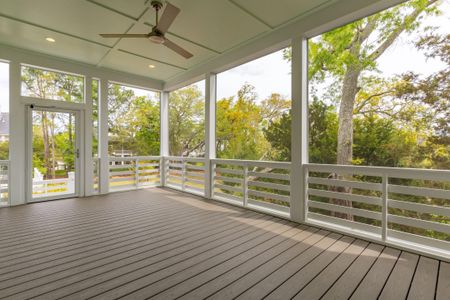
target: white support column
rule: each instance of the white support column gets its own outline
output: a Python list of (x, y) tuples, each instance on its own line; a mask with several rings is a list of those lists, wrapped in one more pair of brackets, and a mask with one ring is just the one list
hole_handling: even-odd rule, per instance
[(105, 194), (109, 192), (109, 173), (108, 150), (108, 80), (105, 78), (101, 78), (99, 82), (100, 89), (99, 96), (99, 136), (98, 140), (99, 148), (99, 161), (100, 165), (99, 170), (99, 191), (101, 194)]
[(307, 196), (306, 190), (307, 186), (306, 183), (307, 179), (303, 170), (302, 165), (308, 162), (308, 101), (307, 68), (307, 40), (301, 37), (292, 39), (292, 110), (291, 114), (292, 119), (291, 138), (291, 188), (291, 204), (290, 211), (291, 219), (298, 222), (304, 222), (306, 218), (306, 212), (305, 207)]
[(9, 148), (10, 168), (9, 173), (10, 177), (8, 178), (9, 184), (9, 197), (10, 205), (15, 205), (24, 204), (26, 201), (26, 196), (25, 194), (27, 181), (26, 178), (28, 176), (26, 168), (26, 124), (28, 121), (26, 118), (27, 114), (20, 98), (21, 82), (21, 75), (20, 64), (12, 60), (9, 64), (9, 90), (10, 116), (14, 116), (10, 118)]
[(92, 78), (89, 76), (85, 76), (85, 94), (86, 108), (84, 112), (84, 172), (84, 195), (89, 196), (93, 194), (94, 169), (93, 165), (92, 152), (93, 126), (92, 117), (93, 119), (93, 110), (92, 87)]
[(216, 74), (207, 73), (205, 80), (205, 198), (212, 198), (213, 182), (214, 184), (213, 177), (214, 176), (212, 166), (211, 159), (216, 158), (216, 146), (215, 148), (216, 140)]
[(161, 158), (160, 169), (160, 178), (161, 186), (166, 186), (166, 173), (167, 169), (165, 157), (169, 156), (169, 92), (161, 92), (160, 101), (160, 154)]

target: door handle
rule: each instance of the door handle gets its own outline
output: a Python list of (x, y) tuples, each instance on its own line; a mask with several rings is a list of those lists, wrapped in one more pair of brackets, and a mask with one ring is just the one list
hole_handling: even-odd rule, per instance
[(79, 158), (80, 156), (80, 150), (78, 149), (76, 149), (76, 158)]

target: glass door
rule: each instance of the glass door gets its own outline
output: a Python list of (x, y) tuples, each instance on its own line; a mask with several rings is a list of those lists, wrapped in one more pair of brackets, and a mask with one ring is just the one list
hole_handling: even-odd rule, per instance
[(29, 120), (28, 133), (28, 172), (29, 176), (28, 197), (28, 202), (66, 198), (77, 196), (79, 188), (79, 158), (80, 154), (79, 149), (79, 113), (75, 111), (68, 111), (43, 108), (37, 108), (31, 106), (28, 115)]

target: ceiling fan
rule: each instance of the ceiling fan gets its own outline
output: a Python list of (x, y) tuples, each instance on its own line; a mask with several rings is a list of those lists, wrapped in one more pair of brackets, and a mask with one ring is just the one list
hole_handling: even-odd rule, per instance
[(180, 9), (166, 1), (166, 6), (160, 20), (158, 18), (158, 14), (163, 6), (162, 2), (157, 0), (151, 1), (151, 6), (155, 9), (156, 13), (156, 20), (155, 25), (150, 33), (144, 34), (101, 34), (99, 35), (105, 38), (146, 38), (152, 42), (156, 44), (161, 44), (165, 46), (179, 54), (187, 59), (192, 57), (194, 55), (189, 52), (173, 42), (169, 40), (165, 37), (165, 34), (172, 23), (180, 11)]

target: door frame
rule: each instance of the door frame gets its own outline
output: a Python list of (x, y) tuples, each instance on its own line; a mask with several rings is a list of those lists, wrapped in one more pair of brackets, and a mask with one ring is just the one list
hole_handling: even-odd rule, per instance
[[(25, 203), (31, 203), (79, 197), (83, 195), (84, 185), (84, 150), (84, 110), (80, 109), (64, 108), (59, 108), (54, 106), (50, 106), (29, 104), (25, 106), (26, 108), (26, 148), (25, 150), (26, 156), (25, 160), (26, 168), (25, 172), (26, 176), (26, 199)], [(75, 115), (75, 146), (78, 153), (78, 157), (75, 157), (75, 186), (74, 193), (70, 194), (41, 197), (33, 199), (33, 193), (32, 195), (33, 185), (32, 175), (33, 169), (33, 162), (32, 158), (33, 154), (33, 131), (32, 133), (33, 125), (32, 114), (33, 110), (46, 111), (50, 112), (71, 113)]]

